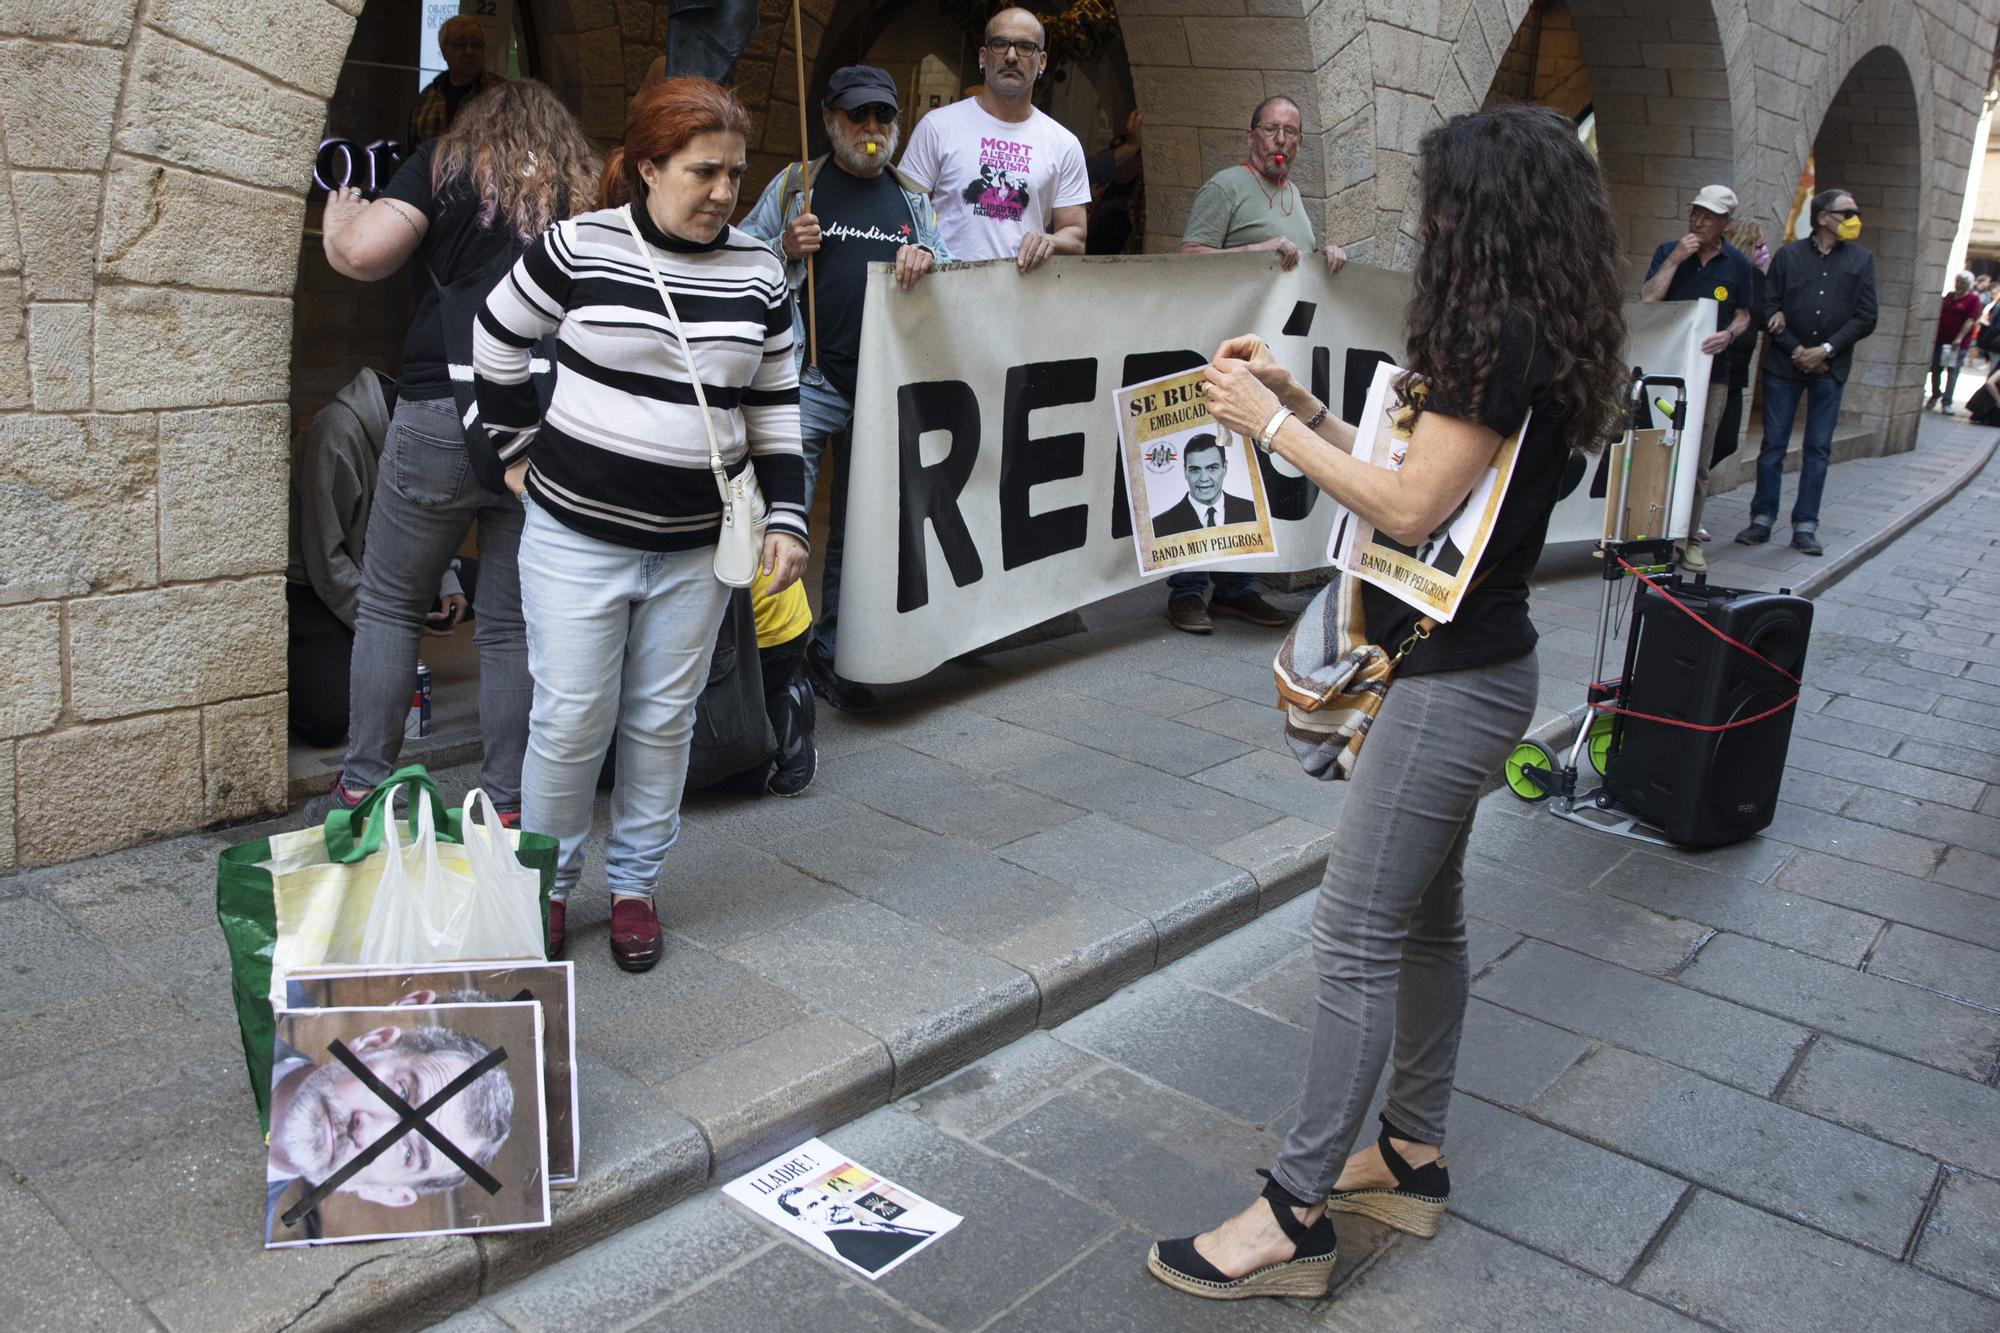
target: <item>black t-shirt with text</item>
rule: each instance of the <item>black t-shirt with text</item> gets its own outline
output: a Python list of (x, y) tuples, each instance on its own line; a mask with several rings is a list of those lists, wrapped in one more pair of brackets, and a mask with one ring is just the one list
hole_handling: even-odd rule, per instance
[[(867, 263), (876, 261), (893, 262), (900, 247), (915, 241), (909, 205), (892, 176), (886, 171), (871, 178), (859, 178), (830, 161), (815, 176), (810, 199), (811, 210), (820, 222), (822, 239), (815, 263), (814, 299), (818, 302), (817, 331), (820, 367), (830, 383), (850, 401), (855, 397), (859, 340), (862, 328)], [(811, 301), (804, 312), (810, 320)]]
[(432, 163), (435, 140), (425, 142), (400, 165), (383, 195), (421, 210), (430, 222), (411, 265), (419, 301), (405, 337), (401, 369), (397, 376), (401, 397), (418, 400), (452, 397), (443, 332), (439, 318), (436, 283), (448, 284), (474, 273), (507, 250), (520, 248), (503, 224), (483, 229), (478, 223), (476, 204), (469, 192), (456, 183), (439, 199), (432, 192)]
[[(1568, 421), (1551, 391), (1557, 357), (1524, 316), (1507, 320), (1480, 409), (1470, 413), (1435, 395), (1427, 410), (1478, 422), (1505, 438), (1519, 428), (1524, 415), (1533, 412), (1516, 460), (1516, 468), (1479, 566), (1484, 580), (1467, 594), (1454, 620), (1440, 625), (1404, 658), (1399, 669), (1404, 674), (1431, 673), (1502, 664), (1530, 652), (1538, 638), (1528, 614), (1529, 579), (1540, 556), (1570, 453)], [(1391, 652), (1412, 633), (1422, 613), (1391, 594), (1364, 582), (1362, 601), (1369, 638)]]

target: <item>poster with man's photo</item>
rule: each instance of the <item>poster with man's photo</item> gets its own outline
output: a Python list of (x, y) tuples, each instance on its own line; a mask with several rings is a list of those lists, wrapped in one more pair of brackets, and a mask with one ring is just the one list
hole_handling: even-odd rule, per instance
[(1175, 374), (1117, 390), (1114, 396), (1136, 555), (1141, 576), (1188, 567), (1204, 567), (1272, 554), (1277, 551), (1262, 477), (1248, 441), (1221, 428), (1208, 414), (1204, 373), (1199, 370)]
[(550, 1187), (560, 1190), (575, 1187), (580, 1162), (580, 1127), (577, 1111), (573, 963), (563, 961), (439, 963), (417, 969), (382, 966), (322, 965), (294, 969), (287, 978), (286, 1009), (399, 1006), (459, 1003), (540, 1002), (544, 1012), (543, 1044)]
[(762, 1218), (830, 1257), (874, 1280), (957, 1226), (962, 1218), (856, 1163), (815, 1138), (724, 1185), (724, 1192)]
[(546, 1227), (550, 1221), (540, 1003), (504, 1002), (291, 1010), (277, 1014), (271, 1089), (265, 1220), (267, 1248)]
[[(1464, 599), (1488, 543), (1515, 469), (1519, 446), (1529, 420), (1525, 415), (1519, 428), (1496, 446), (1493, 456), (1465, 499), (1419, 542), (1403, 544), (1378, 531), (1350, 511), (1340, 510), (1330, 532), (1328, 563), (1385, 590), (1440, 622), (1450, 622)], [(1401, 469), (1410, 443), (1412, 410), (1397, 405), (1396, 382), (1408, 372), (1385, 361), (1376, 367), (1352, 451), (1354, 457), (1391, 470)], [(1425, 387), (1419, 382), (1414, 391), (1422, 395)]]

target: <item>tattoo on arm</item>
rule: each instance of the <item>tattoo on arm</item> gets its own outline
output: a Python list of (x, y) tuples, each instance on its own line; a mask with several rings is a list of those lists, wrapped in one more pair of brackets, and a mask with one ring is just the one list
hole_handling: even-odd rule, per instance
[(420, 241), (423, 233), (412, 216), (409, 207), (399, 201), (385, 198), (381, 201), (388, 205), (392, 211), (408, 225)]

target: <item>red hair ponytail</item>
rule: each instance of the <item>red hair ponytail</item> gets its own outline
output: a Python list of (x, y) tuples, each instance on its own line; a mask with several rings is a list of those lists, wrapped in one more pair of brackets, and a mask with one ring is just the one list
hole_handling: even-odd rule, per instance
[(749, 113), (729, 90), (705, 78), (683, 76), (658, 82), (642, 90), (634, 100), (623, 145), (612, 152), (606, 163), (600, 197), (601, 207), (615, 208), (643, 197), (646, 189), (638, 170), (639, 163), (660, 161), (680, 151), (694, 138), (707, 133), (733, 133), (748, 139), (752, 127)]

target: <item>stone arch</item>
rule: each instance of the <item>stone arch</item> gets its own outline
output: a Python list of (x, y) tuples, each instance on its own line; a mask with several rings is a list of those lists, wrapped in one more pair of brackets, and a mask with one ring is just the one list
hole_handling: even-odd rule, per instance
[[(1699, 186), (1714, 181), (1732, 183), (1742, 193), (1750, 176), (1741, 146), (1753, 141), (1755, 98), (1746, 0), (1568, 0), (1568, 10), (1592, 81), (1600, 160), (1610, 191), (1634, 285), (1653, 246), (1684, 231), (1688, 200)], [(1467, 8), (1432, 106), (1435, 122), (1485, 104), (1504, 55), (1531, 7), (1522, 0), (1476, 0)], [(1412, 200), (1384, 195), (1377, 206), (1401, 213), (1399, 251), (1407, 253), (1416, 225)]]
[(1853, 61), (1828, 99), (1812, 141), (1816, 189), (1838, 187), (1851, 191), (1864, 214), (1864, 241), (1875, 258), (1879, 311), (1876, 332), (1859, 345), (1842, 404), (1844, 419), (1880, 434), (1887, 453), (1912, 447), (1935, 313), (1934, 294), (1941, 286), (1942, 248), (1927, 243), (1925, 228), (1930, 219), (1923, 170), (1922, 98), (1906, 56), (1893, 47), (1879, 44)]

